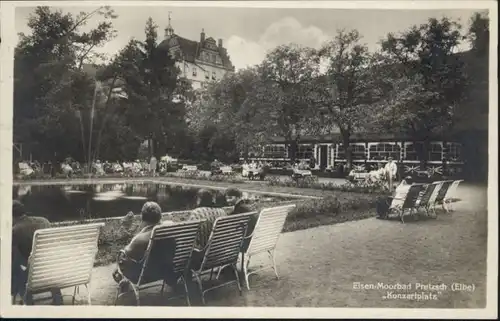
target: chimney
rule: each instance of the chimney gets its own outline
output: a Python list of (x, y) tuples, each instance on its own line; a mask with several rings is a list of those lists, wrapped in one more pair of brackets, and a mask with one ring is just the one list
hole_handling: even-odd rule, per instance
[(219, 48), (222, 48), (223, 46), (223, 40), (222, 39), (218, 39), (218, 44)]
[(200, 41), (202, 44), (205, 40), (205, 33), (203, 28), (202, 30), (200, 40)]

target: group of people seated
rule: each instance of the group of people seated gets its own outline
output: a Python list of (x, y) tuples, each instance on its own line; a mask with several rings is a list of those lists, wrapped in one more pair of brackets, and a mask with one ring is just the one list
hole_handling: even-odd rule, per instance
[[(257, 210), (256, 204), (242, 197), (241, 191), (231, 188), (225, 191), (224, 195), (226, 202), (232, 206), (231, 210), (227, 211), (223, 208), (215, 207), (216, 200), (214, 195), (208, 190), (200, 190), (197, 194), (196, 208), (192, 210), (188, 217), (187, 221), (198, 220), (203, 221), (201, 225), (195, 243), (195, 247), (191, 259), (191, 268), (196, 268), (201, 264), (214, 222), (218, 218), (229, 215), (251, 212)], [(129, 290), (129, 282), (137, 282), (141, 272), (142, 266), (142, 260), (146, 252), (153, 229), (157, 224), (176, 224), (172, 221), (162, 221), (161, 209), (158, 203), (152, 202), (146, 202), (143, 206), (141, 212), (141, 224), (139, 233), (134, 236), (130, 242), (120, 254), (117, 268), (113, 274), (113, 278), (120, 286), (120, 290), (124, 292)], [(170, 286), (175, 286), (178, 277), (173, 273), (173, 266), (160, 266), (157, 272), (161, 276), (166, 278), (166, 283)], [(173, 259), (175, 252), (175, 240), (169, 240), (170, 242), (163, 250), (165, 256)], [(252, 233), (257, 221), (257, 217), (255, 214), (252, 218), (247, 229), (247, 236)], [(243, 244), (243, 247), (248, 246), (248, 241)], [(190, 283), (191, 279), (186, 281)]]
[[(242, 192), (233, 188), (228, 188), (221, 196), (225, 198), (226, 203), (232, 206), (229, 210), (215, 206), (219, 201), (216, 195), (207, 190), (201, 190), (197, 193), (196, 208), (191, 211), (187, 220), (203, 220), (195, 244), (195, 248), (191, 260), (192, 268), (195, 268), (201, 264), (209, 237), (214, 223), (217, 218), (229, 215), (258, 211), (257, 204), (248, 199), (244, 198)], [(13, 220), (12, 237), (12, 265), (11, 294), (13, 298), (19, 295), (22, 299), (25, 293), (29, 266), (28, 261), (32, 248), (33, 237), (36, 230), (50, 227), (50, 223), (46, 218), (33, 216), (27, 213), (23, 204), (17, 200), (13, 200), (12, 213)], [(118, 284), (121, 291), (125, 292), (129, 290), (130, 282), (137, 282), (141, 272), (143, 260), (146, 253), (153, 228), (160, 224), (176, 224), (172, 221), (162, 221), (162, 210), (158, 203), (149, 201), (144, 204), (141, 211), (141, 222), (138, 233), (133, 237), (127, 246), (120, 252), (117, 264), (118, 265), (112, 276)], [(173, 258), (175, 254), (175, 240), (170, 240), (163, 250), (165, 255), (170, 258), (171, 265), (159, 267), (157, 272), (162, 278), (166, 278), (166, 283), (170, 286), (175, 286), (177, 282), (177, 277), (173, 272)], [(52, 289), (53, 305), (62, 305), (62, 297), (60, 289)], [(249, 223), (246, 236), (251, 235), (255, 226), (258, 217), (254, 214)], [(33, 304), (32, 295), (27, 293), (25, 304)], [(243, 246), (248, 247), (250, 241), (246, 241)], [(186, 280), (192, 286), (192, 280)]]

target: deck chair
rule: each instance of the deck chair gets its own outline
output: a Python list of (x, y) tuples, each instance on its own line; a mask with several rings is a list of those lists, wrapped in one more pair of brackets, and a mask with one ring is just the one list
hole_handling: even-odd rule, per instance
[(441, 187), (438, 192), (434, 201), (431, 205), (434, 212), (435, 213), (437, 213), (435, 209), (436, 205), (442, 205), (443, 210), (447, 212), (448, 212), (448, 210), (444, 201), (446, 195), (453, 182), (454, 181), (449, 180), (447, 181), (443, 181)]
[[(241, 294), (242, 292), (240, 284), (238, 272), (236, 266), (241, 248), (242, 242), (246, 232), (251, 215), (257, 214), (257, 212), (246, 213), (221, 217), (215, 220), (210, 236), (204, 249), (200, 249), (204, 255), (200, 265), (192, 268), (191, 271), (195, 278), (199, 288), (202, 304), (205, 304), (204, 296), (206, 292), (228, 285), (236, 283)], [(214, 269), (220, 269), (229, 265), (234, 271), (236, 279), (205, 289), (203, 289), (202, 276), (208, 272), (212, 273)]]
[(435, 182), (430, 184), (426, 186), (424, 191), (418, 199), (415, 205), (417, 212), (420, 208), (425, 210), (427, 215), (429, 216), (430, 209), (430, 205), (431, 203), (429, 202), (436, 189), (438, 185), (439, 184)]
[(407, 209), (411, 216), (416, 208), (416, 202), (423, 187), (423, 184), (412, 184), (409, 189), (404, 199), (393, 199), (389, 211), (395, 211), (400, 217), (403, 224), (404, 222), (404, 214)]
[(105, 223), (79, 225), (64, 227), (57, 227), (38, 230), (34, 233), (32, 251), (28, 260), (28, 277), (23, 300), (26, 304), (28, 294), (35, 294), (48, 292), (54, 289), (62, 289), (74, 287), (74, 291), (72, 299), (72, 304), (74, 304), (77, 291), (81, 285), (85, 286), (87, 290), (87, 303), (91, 305), (90, 281), (95, 258), (98, 248), (98, 240), (100, 229)]
[[(263, 270), (272, 268), (277, 278), (279, 278), (275, 258), (275, 250), (278, 240), (283, 228), (288, 213), (297, 205), (294, 204), (263, 209), (260, 214), (252, 234), (246, 237), (250, 240), (246, 253), (243, 247), (241, 254), (241, 269), (243, 272), (246, 288), (250, 291), (249, 282), (249, 276)], [(248, 272), (248, 266), (252, 257), (263, 253), (268, 253), (271, 260), (272, 264), (250, 272)]]
[[(190, 305), (189, 295), (186, 280), (186, 274), (189, 273), (189, 265), (196, 238), (201, 221), (189, 221), (170, 225), (159, 225), (154, 228), (152, 232), (147, 250), (141, 262), (136, 262), (142, 265), (140, 274), (138, 280), (135, 282), (126, 278), (120, 270), (120, 272), (129, 283), (135, 296), (137, 306), (140, 306), (140, 291), (149, 288), (159, 285), (157, 281), (163, 281), (161, 291), (163, 297), (165, 284), (167, 283), (167, 275), (161, 275), (158, 271), (164, 269), (166, 273), (172, 273), (174, 278), (178, 281), (182, 281), (184, 286), (184, 295), (170, 297), (168, 300), (185, 297), (188, 305)], [(120, 297), (130, 292), (120, 293), (120, 285), (118, 285), (117, 294), (115, 300), (115, 305)], [(172, 271), (167, 271), (168, 267), (171, 267)], [(174, 251), (170, 250), (172, 247), (176, 247)], [(121, 253), (124, 253), (122, 249)]]
[(453, 207), (452, 206), (454, 198), (456, 191), (457, 190), (460, 183), (464, 181), (462, 180), (455, 180), (451, 185), (448, 190), (443, 200), (443, 204), (447, 209), (449, 211), (453, 211)]

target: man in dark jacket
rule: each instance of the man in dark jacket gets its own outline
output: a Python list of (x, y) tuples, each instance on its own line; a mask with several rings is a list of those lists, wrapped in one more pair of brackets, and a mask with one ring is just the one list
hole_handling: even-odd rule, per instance
[[(147, 252), (152, 232), (155, 226), (160, 224), (162, 215), (160, 206), (155, 202), (146, 202), (143, 206), (141, 212), (142, 220), (139, 233), (134, 236), (130, 242), (124, 249), (118, 259), (118, 269), (112, 274), (115, 281), (121, 284), (123, 293), (128, 290), (128, 280), (136, 284), (140, 276), (143, 265), (146, 252)], [(168, 239), (164, 240), (161, 256), (151, 253), (148, 264), (155, 267), (151, 272), (151, 275), (146, 276), (145, 282), (164, 279), (168, 285), (174, 285), (177, 279), (173, 272), (173, 260), (176, 248), (175, 239)], [(174, 224), (174, 222), (169, 221), (162, 224)], [(162, 260), (161, 262), (154, 260)]]
[[(25, 293), (28, 274), (29, 271), (28, 260), (32, 250), (32, 245), (35, 231), (41, 229), (48, 228), (51, 226), (49, 221), (46, 218), (33, 216), (29, 216), (21, 202), (17, 200), (13, 200), (12, 213), (13, 220), (12, 235), (12, 263), (11, 294), (13, 298), (18, 294), (22, 297)], [(62, 305), (62, 295), (60, 289), (52, 289), (53, 305)], [(33, 304), (32, 293), (27, 293), (25, 304), (29, 305)]]

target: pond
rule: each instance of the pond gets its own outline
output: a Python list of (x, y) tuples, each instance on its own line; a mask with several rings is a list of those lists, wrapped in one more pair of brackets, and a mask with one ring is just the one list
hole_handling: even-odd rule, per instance
[[(22, 185), (13, 187), (13, 198), (20, 200), (31, 215), (45, 217), (52, 222), (124, 216), (130, 211), (138, 215), (145, 201), (154, 201), (159, 203), (163, 212), (187, 210), (196, 208), (196, 195), (200, 188), (164, 184), (148, 183), (120, 183), (118, 184), (66, 185)], [(245, 197), (254, 199), (258, 202), (270, 202), (286, 200), (288, 198), (256, 194), (243, 193)], [(216, 197), (216, 207), (228, 206), (224, 197)], [(222, 192), (213, 190), (214, 196)]]

